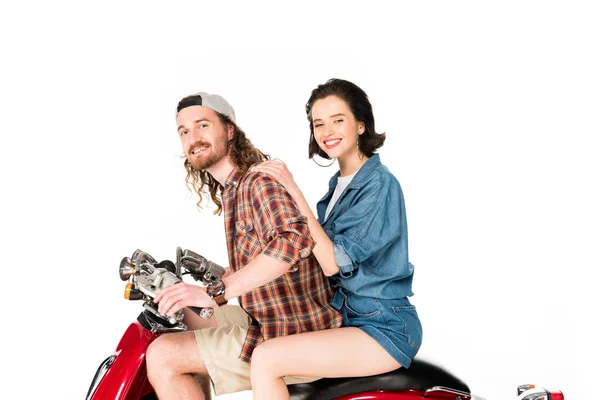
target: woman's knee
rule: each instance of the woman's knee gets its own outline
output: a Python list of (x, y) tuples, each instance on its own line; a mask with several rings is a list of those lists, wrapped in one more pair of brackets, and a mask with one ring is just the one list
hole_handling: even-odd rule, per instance
[(268, 341), (257, 346), (253, 351), (251, 361), (251, 376), (254, 378), (262, 377), (275, 378), (279, 378), (277, 361), (278, 359), (277, 353), (281, 352), (274, 346), (271, 346)]

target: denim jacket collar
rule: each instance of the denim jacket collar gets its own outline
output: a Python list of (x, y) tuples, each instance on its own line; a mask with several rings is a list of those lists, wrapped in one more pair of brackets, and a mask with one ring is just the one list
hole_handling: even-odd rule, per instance
[[(364, 183), (370, 174), (372, 170), (381, 164), (380, 158), (379, 154), (375, 154), (367, 160), (365, 164), (361, 167), (352, 180), (348, 187), (354, 189), (359, 189)], [(323, 200), (330, 196), (333, 192), (337, 184), (337, 180), (340, 174), (340, 170), (329, 180), (329, 189), (328, 193), (324, 196), (322, 200)]]
[[(379, 154), (375, 154), (368, 159), (358, 171), (344, 192), (348, 191), (350, 189), (360, 189), (364, 184), (371, 173), (374, 169), (381, 165), (380, 157)], [(331, 198), (337, 184), (338, 177), (340, 176), (340, 170), (337, 173), (333, 175), (329, 182), (329, 189), (325, 196), (318, 202), (317, 207), (319, 210), (319, 205), (323, 202), (326, 209), (325, 201)], [(323, 224), (320, 214), (318, 217), (319, 222)], [(323, 213), (324, 213), (325, 209), (322, 209)]]

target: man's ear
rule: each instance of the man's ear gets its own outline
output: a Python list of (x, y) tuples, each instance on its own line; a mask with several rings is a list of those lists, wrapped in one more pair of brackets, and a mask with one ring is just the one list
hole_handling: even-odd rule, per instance
[(232, 124), (228, 124), (227, 126), (228, 132), (228, 141), (234, 140), (233, 139), (235, 131), (235, 129), (233, 125)]

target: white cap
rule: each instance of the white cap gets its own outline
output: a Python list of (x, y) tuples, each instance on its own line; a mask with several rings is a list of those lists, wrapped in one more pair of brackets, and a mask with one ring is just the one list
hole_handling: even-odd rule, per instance
[(222, 96), (215, 94), (211, 94), (204, 92), (199, 92), (194, 94), (193, 94), (186, 97), (180, 101), (177, 107), (177, 113), (186, 107), (195, 106), (202, 106), (207, 107), (217, 112), (227, 116), (234, 122), (236, 122), (234, 109)]

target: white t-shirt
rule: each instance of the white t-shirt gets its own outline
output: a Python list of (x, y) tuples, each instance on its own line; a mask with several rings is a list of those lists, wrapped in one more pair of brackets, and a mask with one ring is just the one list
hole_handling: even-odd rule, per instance
[(325, 216), (324, 220), (326, 220), (331, 210), (339, 198), (351, 181), (358, 171), (350, 175), (343, 177), (338, 177), (337, 184), (331, 199), (326, 210)]

